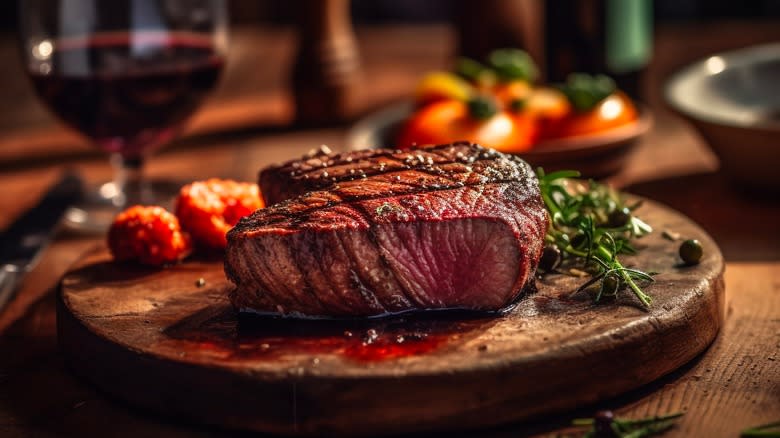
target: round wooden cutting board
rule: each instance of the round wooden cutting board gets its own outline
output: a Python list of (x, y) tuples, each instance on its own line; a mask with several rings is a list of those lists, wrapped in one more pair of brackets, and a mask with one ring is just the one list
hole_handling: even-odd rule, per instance
[[(274, 433), (308, 435), (331, 434), (343, 435), (386, 434), (425, 430), (475, 428), (519, 420), (592, 402), (638, 387), (674, 370), (704, 350), (716, 336), (723, 315), (723, 259), (715, 242), (689, 219), (656, 203), (646, 202), (639, 213), (657, 231), (639, 241), (640, 255), (623, 259), (624, 263), (658, 273), (656, 282), (644, 288), (655, 300), (649, 312), (642, 309), (630, 293), (613, 302), (593, 306), (587, 293), (571, 294), (586, 279), (556, 274), (537, 280), (537, 290), (504, 316), (434, 314), (347, 322), (293, 321), (234, 314), (225, 297), (231, 285), (225, 279), (220, 260), (194, 260), (162, 271), (113, 263), (104, 248), (90, 253), (62, 279), (58, 310), (58, 334), (64, 355), (72, 370), (113, 396), (145, 408), (197, 422)], [(680, 266), (677, 254), (678, 243), (660, 237), (663, 229), (701, 240), (706, 255), (698, 266)]]

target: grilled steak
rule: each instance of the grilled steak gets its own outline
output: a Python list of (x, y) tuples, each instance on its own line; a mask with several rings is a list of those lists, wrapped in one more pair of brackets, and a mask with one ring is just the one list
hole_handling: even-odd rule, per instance
[(374, 150), (337, 154), (318, 154), (263, 171), (261, 178), (263, 192), (271, 206), (242, 219), (228, 234), (225, 267), (228, 278), (237, 286), (229, 296), (234, 306), (242, 310), (308, 316), (372, 316), (418, 309), (462, 308), (480, 310), (498, 310), (513, 302), (533, 275), (542, 249), (547, 219), (535, 176), (523, 160), (466, 142), (449, 145), (431, 146), (407, 152)]

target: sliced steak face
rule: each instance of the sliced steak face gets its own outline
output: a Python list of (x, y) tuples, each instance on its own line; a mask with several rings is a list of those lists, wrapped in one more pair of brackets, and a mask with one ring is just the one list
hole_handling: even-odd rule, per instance
[[(228, 278), (236, 285), (229, 298), (241, 310), (309, 316), (372, 316), (418, 309), (461, 308), (479, 310), (498, 310), (514, 301), (535, 272), (548, 220), (535, 178), (527, 164), (517, 158), (469, 144), (455, 144), (408, 152), (366, 151), (354, 153), (352, 161), (347, 160), (351, 154), (329, 155), (327, 168), (335, 169), (334, 178), (319, 171), (287, 175), (289, 186), (276, 192), (279, 199), (305, 192), (243, 218), (228, 235), (225, 267)], [(354, 164), (365, 174), (352, 179)], [(261, 182), (275, 174), (268, 172)]]

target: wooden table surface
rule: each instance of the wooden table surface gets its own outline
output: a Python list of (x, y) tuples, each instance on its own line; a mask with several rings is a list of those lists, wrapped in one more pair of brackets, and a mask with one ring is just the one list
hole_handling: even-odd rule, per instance
[[(643, 140), (624, 171), (609, 180), (617, 186), (667, 204), (691, 217), (717, 240), (726, 258), (726, 320), (718, 339), (699, 358), (661, 380), (616, 399), (528, 423), (508, 425), (491, 431), (480, 431), (479, 436), (509, 437), (563, 433), (571, 417), (591, 415), (596, 409), (611, 408), (621, 416), (636, 417), (681, 410), (688, 412), (668, 436), (735, 436), (746, 427), (780, 419), (780, 232), (780, 201), (776, 195), (743, 192), (731, 186), (717, 171), (717, 160), (692, 130), (665, 110), (658, 96), (664, 76), (686, 63), (715, 51), (780, 39), (779, 23), (727, 23), (658, 29), (655, 58), (648, 74), (649, 103), (656, 113), (656, 126)], [(25, 282), (18, 295), (0, 315), (0, 436), (172, 436), (176, 437), (231, 436), (231, 432), (183, 424), (138, 411), (110, 399), (70, 375), (57, 352), (53, 292), (61, 273), (99, 240), (61, 233)], [(235, 31), (228, 67), (221, 87), (194, 121), (189, 136), (154, 157), (149, 166), (150, 176), (175, 176), (183, 181), (217, 175), (252, 180), (263, 165), (295, 156), (323, 143), (339, 148), (347, 126), (302, 130), (287, 127), (291, 105), (282, 85), (293, 47), (293, 33), (284, 29), (240, 29)], [(64, 167), (75, 167), (92, 183), (111, 178), (106, 159), (92, 152), (82, 141), (55, 125), (34, 98), (13, 55), (13, 39), (0, 38), (0, 57), (9, 62), (0, 90), (0, 229), (31, 205)], [(445, 65), (453, 45), (452, 33), (444, 26), (395, 26), (357, 30), (369, 82), (363, 101), (367, 109), (406, 95), (421, 72)]]

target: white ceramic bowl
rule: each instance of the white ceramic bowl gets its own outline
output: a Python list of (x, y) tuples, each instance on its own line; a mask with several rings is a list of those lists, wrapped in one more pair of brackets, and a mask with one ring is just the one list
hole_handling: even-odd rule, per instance
[(722, 170), (735, 181), (752, 188), (780, 190), (780, 89), (780, 43), (774, 43), (714, 55), (688, 66), (672, 76), (665, 86), (665, 97), (669, 105), (693, 124), (719, 158)]

